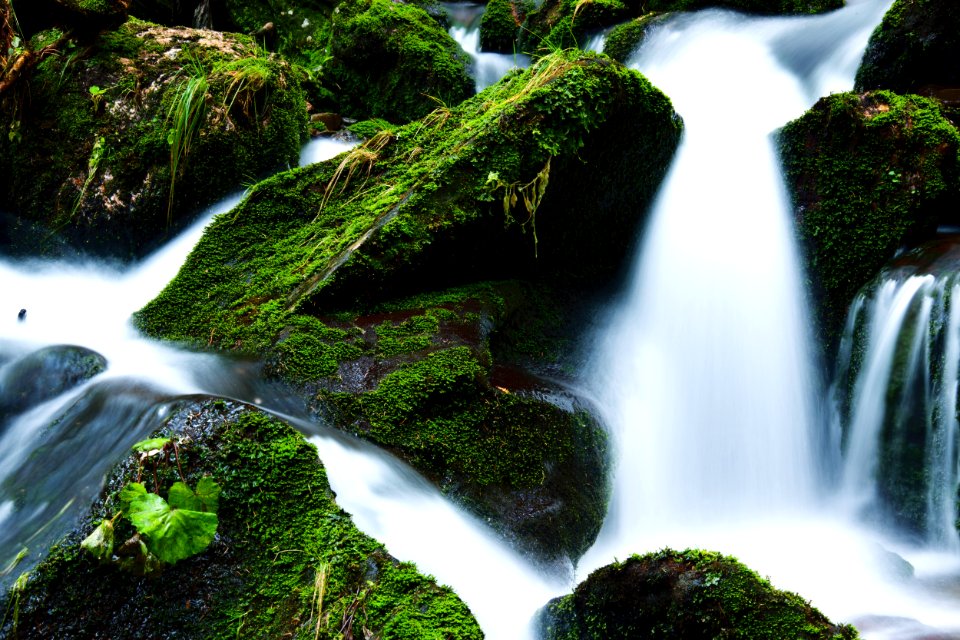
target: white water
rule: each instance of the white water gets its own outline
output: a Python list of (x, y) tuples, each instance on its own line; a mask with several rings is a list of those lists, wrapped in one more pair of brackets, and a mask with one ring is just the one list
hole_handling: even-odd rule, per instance
[(450, 35), (464, 50), (470, 57), (472, 62), (471, 74), (475, 81), (476, 91), (479, 92), (498, 81), (512, 69), (528, 67), (531, 59), (526, 54), (500, 54), (480, 51), (480, 43), (479, 26), (485, 5), (470, 3), (450, 3), (443, 5), (451, 19)]
[[(870, 33), (890, 4), (889, 0), (862, 0), (830, 15), (800, 18), (750, 18), (715, 10), (675, 19), (653, 29), (629, 62), (671, 97), (686, 126), (683, 141), (644, 232), (631, 283), (598, 342), (592, 389), (615, 441), (616, 466), (610, 512), (598, 540), (579, 565), (580, 576), (615, 559), (668, 546), (710, 548), (735, 555), (783, 588), (797, 590), (835, 619), (867, 621), (873, 616), (908, 617), (929, 625), (960, 629), (955, 607), (920, 598), (889, 578), (884, 567), (884, 546), (916, 562), (919, 578), (953, 576), (959, 559), (903, 547), (856, 522), (853, 510), (831, 506), (827, 466), (840, 458), (825, 418), (821, 382), (814, 373), (806, 329), (809, 325), (784, 190), (770, 134), (831, 91), (848, 90)], [(890, 625), (865, 636), (887, 637)], [(911, 637), (912, 627), (895, 636)]]

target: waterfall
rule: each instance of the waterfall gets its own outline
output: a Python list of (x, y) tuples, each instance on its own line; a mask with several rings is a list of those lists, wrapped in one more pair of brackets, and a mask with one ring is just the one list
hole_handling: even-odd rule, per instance
[(449, 33), (471, 58), (471, 74), (474, 78), (477, 93), (496, 82), (512, 69), (528, 67), (531, 59), (526, 54), (505, 54), (485, 52), (480, 51), (480, 22), (485, 8), (485, 4), (467, 3), (448, 3), (443, 5), (450, 19)]
[(921, 539), (928, 546), (956, 551), (960, 549), (956, 527), (958, 478), (957, 442), (958, 438), (957, 403), (960, 345), (960, 270), (955, 262), (940, 269), (943, 259), (934, 261), (933, 272), (922, 263), (890, 269), (859, 293), (846, 325), (833, 395), (836, 404), (835, 427), (846, 445), (840, 496), (845, 506), (859, 516), (877, 520), (879, 524)]

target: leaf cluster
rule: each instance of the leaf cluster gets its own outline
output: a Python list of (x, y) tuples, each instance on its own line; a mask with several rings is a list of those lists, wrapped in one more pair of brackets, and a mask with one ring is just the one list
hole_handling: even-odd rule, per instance
[[(183, 480), (174, 482), (169, 489), (165, 500), (159, 493), (156, 471), (161, 461), (169, 462), (169, 453), (173, 452), (179, 468), (179, 456), (176, 442), (171, 438), (152, 438), (134, 444), (133, 449), (140, 457), (140, 464), (147, 460), (154, 460), (154, 492), (150, 492), (140, 480), (140, 472), (137, 481), (127, 483), (119, 493), (120, 509), (112, 518), (103, 520), (80, 545), (92, 555), (102, 562), (116, 561), (122, 568), (139, 573), (149, 573), (200, 553), (206, 549), (217, 533), (220, 486), (209, 476), (201, 477), (194, 490)], [(117, 548), (115, 544), (117, 520), (125, 517), (135, 531), (132, 537)]]

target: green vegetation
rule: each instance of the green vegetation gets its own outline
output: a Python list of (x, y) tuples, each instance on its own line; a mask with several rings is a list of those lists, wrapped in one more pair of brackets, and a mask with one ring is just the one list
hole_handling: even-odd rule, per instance
[[(334, 501), (315, 448), (287, 425), (242, 405), (209, 400), (189, 403), (172, 415), (170, 435), (192, 441), (180, 451), (183, 470), (191, 485), (207, 475), (217, 478), (222, 489), (219, 500), (217, 537), (203, 552), (164, 568), (160, 577), (142, 577), (95, 560), (79, 546), (79, 532), (64, 540), (27, 580), (19, 600), (17, 631), (18, 638), (119, 636), (182, 637), (230, 640), (240, 637), (278, 638), (295, 636), (336, 639), (369, 635), (410, 640), (476, 640), (483, 636), (467, 607), (447, 588), (418, 573), (412, 564), (396, 562), (380, 544), (359, 532)], [(95, 509), (95, 518), (117, 510), (123, 497), (117, 487), (128, 486), (136, 471), (135, 464), (126, 464), (113, 475), (104, 503)], [(11, 637), (11, 622), (6, 620), (0, 634)], [(4, 610), (13, 602), (0, 602)]]
[(541, 614), (541, 630), (546, 640), (575, 640), (645, 638), (726, 638), (746, 640), (851, 640), (859, 637), (853, 626), (836, 626), (798, 595), (776, 589), (754, 572), (734, 559), (717, 553), (699, 550), (675, 551), (667, 549), (606, 566), (592, 573), (571, 595), (553, 600)]
[[(293, 80), (289, 66), (263, 53), (250, 38), (188, 29), (165, 29), (131, 19), (116, 30), (102, 33), (88, 43), (55, 31), (39, 33), (29, 44), (40, 60), (9, 90), (0, 95), (0, 126), (11, 134), (0, 137), (0, 197), (20, 217), (22, 233), (15, 235), (13, 250), (36, 252), (53, 249), (47, 242), (52, 232), (87, 250), (131, 258), (152, 248), (170, 229), (247, 179), (296, 161), (306, 126), (305, 97)], [(30, 223), (43, 230), (33, 236), (25, 232)]]
[(856, 91), (887, 89), (902, 93), (922, 92), (936, 94), (940, 88), (960, 86), (960, 69), (954, 62), (960, 54), (960, 4), (938, 0), (897, 0), (885, 15), (882, 22), (872, 35), (856, 78)]
[(662, 14), (650, 13), (614, 27), (606, 37), (603, 52), (612, 58), (621, 62), (626, 63), (630, 55), (637, 50), (646, 35), (648, 29), (662, 20)]
[(454, 105), (474, 94), (474, 83), (467, 73), (468, 57), (437, 21), (418, 6), (384, 0), (346, 0), (339, 4), (333, 18), (330, 45), (330, 58), (324, 72), (328, 82), (338, 87), (338, 101), (344, 114), (364, 118), (383, 118), (392, 122), (403, 123), (427, 116), (438, 104)]
[(935, 102), (915, 96), (901, 96), (883, 91), (865, 95), (839, 94), (821, 99), (806, 115), (784, 127), (779, 134), (780, 150), (794, 205), (797, 230), (806, 250), (807, 270), (817, 309), (817, 326), (824, 353), (833, 353), (849, 306), (857, 292), (903, 246), (917, 243), (934, 230), (939, 220), (949, 213), (949, 203), (960, 189), (958, 158), (960, 135)]
[(518, 37), (525, 12), (524, 8), (512, 0), (491, 0), (487, 4), (480, 23), (479, 33), (481, 50), (490, 52), (511, 53), (516, 50)]

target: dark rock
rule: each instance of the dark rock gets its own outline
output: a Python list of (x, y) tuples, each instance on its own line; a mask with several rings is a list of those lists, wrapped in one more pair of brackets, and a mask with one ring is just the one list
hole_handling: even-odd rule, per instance
[(960, 6), (952, 0), (897, 0), (889, 10), (880, 25), (872, 35), (857, 75), (855, 89), (860, 92), (877, 89), (887, 89), (901, 93), (918, 93), (924, 95), (953, 95), (960, 87), (960, 22)]
[(594, 572), (570, 595), (552, 600), (540, 614), (539, 623), (544, 640), (610, 640), (644, 638), (741, 638), (755, 640), (780, 640), (786, 638), (813, 640), (852, 640), (859, 636), (853, 627), (835, 625), (798, 595), (776, 589), (751, 570), (732, 558), (711, 552), (696, 550), (678, 552), (667, 549), (603, 567)]
[[(76, 346), (51, 346), (31, 353), (0, 369), (0, 424), (21, 411), (33, 407), (70, 389), (95, 376), (105, 370), (107, 363), (103, 356), (87, 348)], [(18, 316), (22, 321), (26, 315), (23, 309)]]

